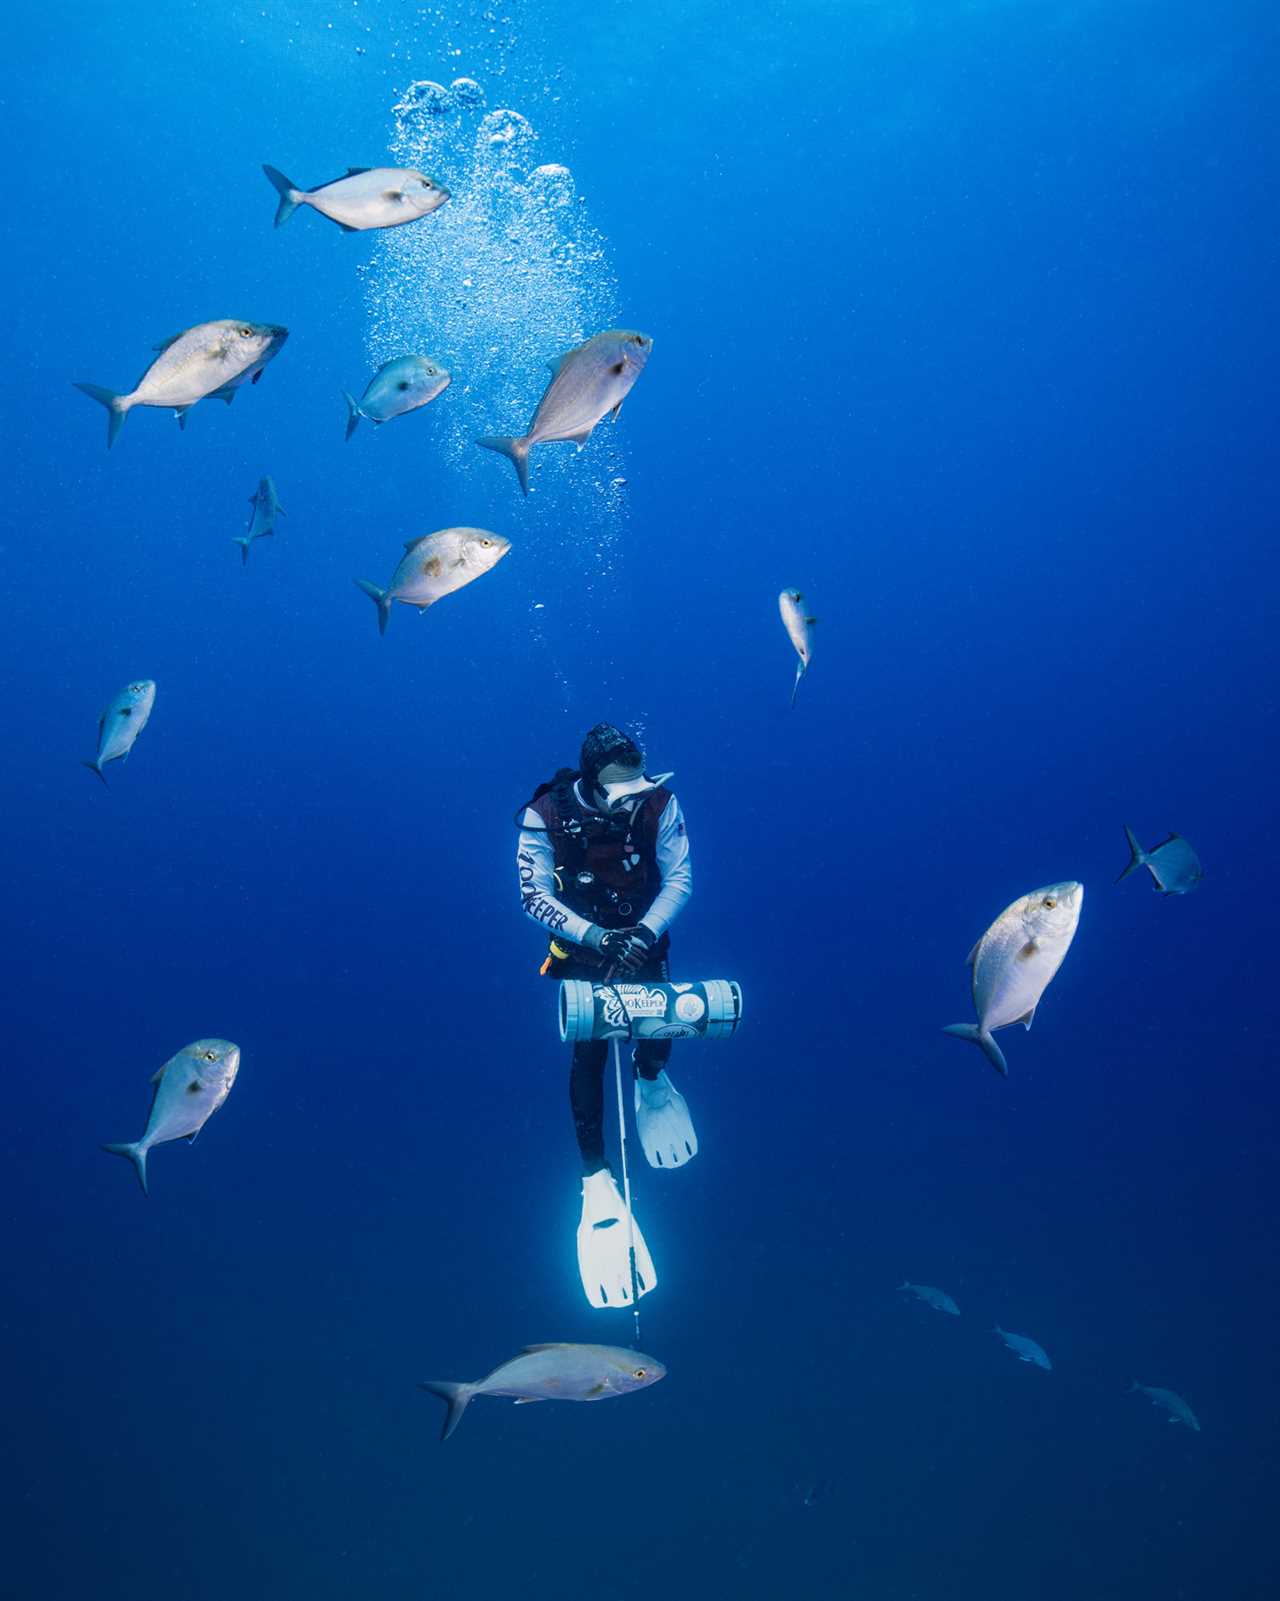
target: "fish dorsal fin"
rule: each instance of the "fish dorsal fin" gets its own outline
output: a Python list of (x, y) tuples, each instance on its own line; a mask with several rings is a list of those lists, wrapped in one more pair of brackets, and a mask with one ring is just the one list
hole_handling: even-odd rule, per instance
[(338, 225), (343, 232), (350, 234), (360, 231), (359, 229), (351, 227), (345, 224), (339, 223)]
[(514, 1403), (516, 1405), (534, 1404), (545, 1399), (544, 1397), (536, 1396), (524, 1396), (516, 1399)]
[(362, 175), (375, 169), (357, 166), (355, 167), (348, 167), (346, 171), (346, 177)]
[(553, 379), (558, 376), (570, 358), (576, 352), (570, 351), (559, 357), (552, 360), (547, 363), (547, 367)]
[(816, 616), (807, 616), (805, 620), (806, 625), (811, 627), (816, 626), (819, 620)]
[(407, 551), (412, 551), (433, 536), (426, 534), (405, 542), (404, 549)]
[(971, 949), (965, 959), (966, 965), (973, 966), (976, 962), (982, 942), (982, 938), (980, 938)]
[(156, 1070), (149, 1080), (149, 1083), (154, 1086), (158, 1086), (164, 1075), (167, 1064)]
[(152, 346), (152, 349), (157, 352), (162, 352), (167, 349), (179, 339), (180, 339), (187, 330), (182, 330)]
[(1026, 1030), (1030, 1030), (1033, 1022), (1037, 1006), (1033, 1005), (1028, 1011), (1018, 1018), (1014, 1019), (1015, 1024), (1021, 1022)]
[(563, 436), (566, 440), (577, 444), (580, 449), (587, 443), (593, 431), (595, 424), (591, 424), (576, 433)]
[(526, 1355), (559, 1350), (564, 1348), (564, 1342), (551, 1342), (547, 1343), (529, 1345), (523, 1348), (521, 1354)]

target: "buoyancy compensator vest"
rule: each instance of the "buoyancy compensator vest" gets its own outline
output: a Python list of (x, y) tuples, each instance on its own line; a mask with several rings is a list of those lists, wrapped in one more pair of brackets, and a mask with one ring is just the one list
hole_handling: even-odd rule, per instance
[[(663, 785), (648, 794), (631, 813), (603, 813), (581, 804), (574, 786), (580, 774), (574, 769), (562, 769), (549, 781), (539, 786), (527, 806), (540, 817), (554, 850), (558, 899), (581, 916), (607, 929), (632, 927), (648, 912), (662, 884), (657, 862), (656, 845), (660, 820), (673, 796)], [(523, 819), (523, 807), (516, 820)]]

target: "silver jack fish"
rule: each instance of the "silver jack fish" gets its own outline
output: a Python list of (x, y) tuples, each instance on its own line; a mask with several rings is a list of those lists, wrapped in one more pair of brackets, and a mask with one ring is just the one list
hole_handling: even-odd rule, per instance
[(960, 1309), (950, 1294), (936, 1287), (905, 1282), (898, 1287), (902, 1291), (909, 1292), (919, 1300), (937, 1311), (956, 1316), (960, 1315)]
[(1154, 1405), (1164, 1408), (1170, 1414), (1167, 1421), (1174, 1424), (1181, 1423), (1196, 1432), (1201, 1432), (1200, 1424), (1193, 1411), (1183, 1398), (1170, 1390), (1160, 1387), (1146, 1386), (1134, 1380), (1130, 1388), (1130, 1392), (1139, 1392), (1147, 1396)]
[(362, 417), (370, 420), (375, 426), (427, 405), (441, 394), (451, 381), (451, 374), (424, 356), (411, 354), (385, 362), (370, 380), (360, 400), (343, 390), (349, 413), (345, 438), (350, 439)]
[(1176, 833), (1172, 833), (1165, 841), (1148, 851), (1142, 848), (1132, 830), (1125, 824), (1125, 833), (1132, 857), (1115, 882), (1120, 882), (1137, 867), (1147, 867), (1157, 889), (1164, 895), (1186, 894), (1197, 887), (1204, 875), (1198, 856), (1188, 842)]
[(650, 1387), (665, 1376), (666, 1368), (658, 1361), (634, 1350), (590, 1344), (556, 1343), (531, 1346), (481, 1380), (469, 1383), (430, 1380), (418, 1387), (443, 1399), (448, 1405), (441, 1436), (443, 1441), (453, 1433), (471, 1400), (479, 1394), (514, 1398), (517, 1405), (546, 1400), (592, 1402)]
[(240, 1047), (222, 1039), (201, 1039), (183, 1048), (155, 1073), (151, 1079), (155, 1092), (145, 1133), (138, 1142), (105, 1144), (102, 1150), (131, 1159), (145, 1195), (148, 1191), (146, 1165), (148, 1152), (156, 1145), (183, 1138), (193, 1138), (224, 1102), (236, 1078), (240, 1060)]
[(1052, 1371), (1052, 1364), (1045, 1350), (1033, 1339), (1027, 1336), (1009, 1332), (996, 1325), (994, 1330), (1008, 1348), (1017, 1355), (1020, 1361), (1034, 1365), (1046, 1371)]
[(799, 684), (810, 663), (812, 650), (811, 629), (817, 624), (818, 618), (806, 614), (801, 591), (784, 589), (779, 595), (779, 611), (787, 634), (799, 657), (791, 697), (791, 705), (794, 706)]
[(103, 405), (108, 411), (108, 449), (112, 446), (130, 409), (138, 405), (172, 409), (182, 427), (190, 407), (207, 398), (233, 399), (235, 390), (246, 380), (256, 383), (266, 363), (276, 355), (288, 336), (288, 330), (277, 325), (221, 320), (197, 325), (152, 348), (161, 353), (128, 394), (85, 383), (73, 385)]
[(626, 397), (643, 370), (652, 349), (652, 338), (631, 330), (609, 330), (595, 335), (551, 364), (552, 378), (537, 408), (527, 434), (518, 438), (491, 436), (476, 441), (480, 446), (507, 456), (514, 464), (523, 492), (529, 491), (528, 456), (533, 447), (544, 442), (571, 441), (583, 447), (597, 424), (610, 413), (615, 419)]
[(98, 725), (98, 746), (95, 760), (82, 763), (106, 783), (104, 768), (109, 762), (126, 759), (146, 724), (153, 708), (156, 687), (153, 680), (132, 682), (115, 696), (101, 714)]
[(450, 191), (415, 169), (393, 168), (348, 168), (344, 176), (310, 190), (300, 190), (280, 170), (265, 164), (262, 169), (280, 196), (274, 222), (277, 229), (301, 206), (310, 206), (348, 233), (399, 226), (425, 217), (450, 199)]
[(377, 605), (379, 633), (385, 633), (392, 603), (398, 601), (423, 610), (490, 571), (511, 549), (510, 541), (501, 535), (479, 528), (453, 527), (406, 542), (404, 554), (385, 590), (361, 578), (354, 582)]
[(992, 1035), (995, 1030), (1020, 1022), (1029, 1030), (1039, 1001), (1058, 969), (1076, 933), (1083, 899), (1083, 885), (1073, 881), (1051, 885), (1022, 897), (1007, 908), (974, 946), (967, 959), (972, 969), (972, 990), (978, 1023), (947, 1026), (943, 1032), (978, 1043), (1001, 1076), (1007, 1076), (1007, 1063)]
[(264, 476), (260, 481), (257, 491), (249, 500), (252, 510), (250, 523), (245, 536), (234, 536), (233, 541), (242, 549), (242, 563), (247, 564), (251, 544), (257, 539), (274, 535), (275, 518), (286, 514), (279, 502), (274, 482), (270, 476)]

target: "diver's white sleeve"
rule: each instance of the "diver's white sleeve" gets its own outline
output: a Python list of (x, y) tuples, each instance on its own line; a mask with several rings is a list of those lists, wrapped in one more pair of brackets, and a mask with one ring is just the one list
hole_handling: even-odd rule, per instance
[(525, 913), (554, 937), (562, 937), (572, 943), (583, 943), (592, 924), (555, 899), (555, 861), (554, 848), (544, 828), (521, 828), (518, 836), (517, 863), (521, 898)]
[(655, 846), (656, 861), (662, 878), (661, 887), (652, 905), (640, 922), (660, 937), (686, 904), (692, 892), (692, 876), (686, 828), (678, 800), (673, 796), (660, 818)]

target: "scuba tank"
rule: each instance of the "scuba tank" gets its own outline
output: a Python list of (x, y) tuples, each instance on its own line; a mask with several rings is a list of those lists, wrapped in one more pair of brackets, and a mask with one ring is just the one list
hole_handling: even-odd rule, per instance
[(561, 1040), (566, 1043), (607, 1039), (632, 1040), (717, 1039), (733, 1036), (741, 1022), (742, 992), (737, 982), (716, 979), (693, 983), (645, 981), (595, 982), (571, 978), (561, 982), (559, 1010)]

